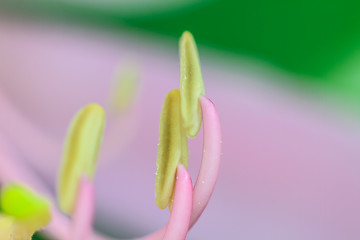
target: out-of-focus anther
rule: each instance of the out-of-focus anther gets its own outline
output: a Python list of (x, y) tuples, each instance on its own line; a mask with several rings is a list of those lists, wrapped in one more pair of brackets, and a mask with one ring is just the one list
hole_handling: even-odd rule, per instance
[(157, 206), (162, 210), (168, 206), (174, 191), (176, 170), (179, 163), (180, 163), (187, 167), (188, 163), (188, 153), (187, 138), (183, 127), (180, 106), (180, 94), (179, 90), (175, 89), (168, 93), (163, 103), (159, 126), (159, 141), (157, 157), (157, 168), (155, 186), (155, 198)]
[(66, 214), (71, 215), (74, 209), (75, 204), (81, 178), (84, 177), (92, 178), (94, 175), (99, 151), (102, 141), (105, 124), (105, 113), (102, 107), (97, 104), (89, 104), (80, 110), (74, 118), (69, 129), (66, 141), (64, 154), (58, 182), (58, 190), (57, 195), (60, 208)]

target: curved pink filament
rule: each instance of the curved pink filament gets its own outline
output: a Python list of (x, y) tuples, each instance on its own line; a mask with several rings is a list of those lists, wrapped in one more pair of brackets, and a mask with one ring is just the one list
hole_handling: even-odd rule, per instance
[(191, 178), (188, 173), (185, 167), (181, 163), (177, 168), (177, 177), (175, 190), (174, 203), (171, 213), (168, 225), (163, 240), (183, 240), (185, 239), (189, 229), (190, 219), (192, 211), (192, 199), (193, 191)]
[(94, 216), (95, 200), (95, 193), (93, 184), (91, 180), (85, 177), (81, 179), (80, 184), (79, 191), (77, 197), (75, 209), (72, 218), (70, 235), (68, 239), (71, 240), (87, 240), (92, 232), (92, 228)]
[(214, 104), (209, 99), (204, 96), (200, 96), (199, 100), (201, 105), (203, 118), (203, 155), (200, 170), (194, 187), (193, 198), (193, 206), (190, 224), (190, 228), (194, 225), (206, 207), (214, 190), (220, 166), (221, 150), (221, 131), (219, 118)]

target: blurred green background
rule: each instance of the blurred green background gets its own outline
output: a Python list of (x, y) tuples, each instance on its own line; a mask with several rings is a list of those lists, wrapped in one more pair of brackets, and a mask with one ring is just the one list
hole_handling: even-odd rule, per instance
[(9, 14), (24, 17), (31, 17), (35, 19), (82, 25), (107, 29), (121, 33), (128, 31), (141, 31), (142, 33), (164, 37), (175, 43), (184, 30), (190, 30), (194, 35), (199, 46), (205, 47), (228, 54), (232, 57), (258, 62), (278, 71), (291, 75), (282, 83), (301, 84), (329, 95), (345, 106), (357, 110), (360, 100), (359, 94), (360, 88), (360, 13), (360, 1), (354, 0), (296, 0), (292, 1), (276, 0), (233, 1), (229, 0), (176, 0), (172, 1), (156, 0), (94, 0), (90, 1), (76, 0), (0, 0), (0, 14)]
[(8, 11), (55, 19), (87, 22), (91, 24), (101, 24), (116, 28), (131, 27), (169, 36), (176, 42), (182, 32), (187, 29), (194, 33), (198, 43), (235, 54), (257, 58), (290, 72), (310, 77), (313, 79), (330, 81), (331, 76), (336, 69), (344, 64), (360, 47), (360, 1), (346, 0), (297, 0), (293, 1), (275, 0), (233, 1), (228, 0), (222, 1), (92, 1), (68, 1), (64, 0), (46, 1), (7, 0), (2, 2), (2, 8)]

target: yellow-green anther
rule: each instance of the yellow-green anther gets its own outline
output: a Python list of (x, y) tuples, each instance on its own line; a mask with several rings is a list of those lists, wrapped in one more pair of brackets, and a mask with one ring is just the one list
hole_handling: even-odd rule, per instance
[(116, 73), (114, 81), (112, 88), (110, 103), (113, 109), (121, 112), (125, 112), (132, 104), (136, 95), (137, 91), (139, 87), (139, 76), (137, 68), (133, 66), (127, 66), (129, 67), (123, 68)]
[(75, 204), (80, 178), (85, 176), (92, 178), (95, 172), (98, 155), (103, 136), (105, 121), (105, 113), (102, 107), (97, 104), (89, 104), (80, 110), (74, 118), (68, 131), (59, 179), (58, 184), (58, 193), (57, 195), (60, 208), (66, 214), (71, 215)]
[(181, 111), (184, 122), (184, 126), (188, 137), (193, 138), (197, 135), (201, 127), (202, 117), (201, 106), (200, 108), (199, 97), (201, 95), (205, 95), (205, 91), (200, 65), (199, 57), (196, 45), (193, 37), (191, 33), (186, 30), (181, 37), (179, 46), (180, 62), (180, 82), (181, 104)]
[(157, 206), (161, 209), (166, 208), (171, 200), (175, 185), (176, 169), (179, 163), (182, 163), (186, 168), (188, 165), (188, 151), (187, 138), (183, 127), (180, 107), (180, 93), (178, 89), (174, 89), (168, 93), (163, 103), (159, 126), (159, 143), (158, 147), (157, 160), (156, 162), (157, 166), (155, 186), (155, 199)]
[(0, 229), (4, 230), (0, 235), (2, 239), (17, 240), (30, 239), (34, 232), (46, 226), (51, 221), (50, 206), (47, 200), (28, 189), (19, 185), (12, 184), (4, 187), (1, 192), (1, 197), (2, 215), (0, 215)]
[(12, 184), (4, 187), (1, 192), (1, 208), (3, 213), (14, 217), (18, 219), (24, 219), (29, 218), (40, 215), (48, 216), (49, 212), (49, 204), (47, 200), (35, 194), (35, 193), (28, 189), (19, 185)]

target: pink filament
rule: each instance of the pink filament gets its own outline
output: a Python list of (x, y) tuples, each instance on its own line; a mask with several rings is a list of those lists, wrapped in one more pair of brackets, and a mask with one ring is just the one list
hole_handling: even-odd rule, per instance
[(203, 118), (203, 153), (201, 165), (200, 169), (194, 188), (193, 203), (193, 207), (190, 225), (191, 228), (196, 222), (206, 207), (209, 201), (214, 189), (216, 182), (220, 166), (221, 150), (221, 132), (220, 123), (217, 112), (215, 106), (209, 99), (204, 96), (200, 96), (199, 100), (201, 105)]
[(92, 181), (84, 176), (81, 180), (78, 194), (75, 209), (72, 217), (72, 221), (70, 235), (68, 240), (88, 240), (92, 232), (92, 228), (94, 216), (95, 200), (95, 196), (94, 187)]
[(192, 211), (192, 199), (193, 191), (191, 178), (188, 173), (185, 167), (180, 164), (177, 169), (177, 177), (175, 190), (174, 203), (171, 213), (168, 225), (163, 240), (183, 240), (185, 239), (189, 229), (190, 219)]

